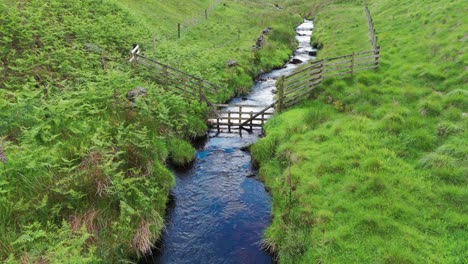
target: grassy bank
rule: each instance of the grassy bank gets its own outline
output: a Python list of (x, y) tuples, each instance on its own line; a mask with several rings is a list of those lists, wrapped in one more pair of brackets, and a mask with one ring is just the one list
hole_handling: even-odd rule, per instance
[[(266, 244), (277, 252), (281, 263), (464, 263), (467, 258), (468, 191), (467, 184), (468, 167), (467, 126), (466, 115), (468, 111), (466, 62), (467, 20), (463, 14), (464, 1), (374, 1), (368, 1), (382, 49), (381, 65), (378, 70), (360, 73), (351, 78), (325, 81), (314, 95), (315, 100), (309, 100), (269, 121), (266, 127), (266, 136), (252, 148), (253, 154), (260, 164), (260, 173), (272, 193), (274, 219), (266, 234)], [(362, 5), (346, 1), (327, 1), (326, 5), (314, 2), (310, 8), (317, 8), (314, 38), (325, 46), (318, 54), (322, 58), (371, 49), (366, 32), (367, 26)]]
[[(221, 2), (213, 11), (210, 11), (206, 20), (203, 13), (208, 4), (200, 4), (191, 8), (193, 16), (175, 15), (166, 14), (156, 7), (148, 9), (143, 6), (129, 5), (136, 17), (148, 17), (148, 13), (152, 14), (153, 18), (146, 21), (153, 30), (149, 32), (148, 39), (142, 43), (143, 50), (146, 55), (185, 71), (209, 80), (223, 87), (229, 87), (220, 99), (225, 100), (235, 93), (240, 94), (248, 92), (253, 82), (253, 77), (282, 65), (288, 58), (296, 44), (293, 27), (302, 21), (301, 17), (292, 13), (288, 10), (277, 9), (270, 1), (252, 1), (237, 0)], [(270, 34), (264, 36), (264, 40), (261, 49), (253, 49), (258, 38), (266, 28), (273, 28)], [(185, 31), (183, 26), (180, 40), (177, 37), (177, 23), (181, 22), (184, 26), (187, 20), (194, 21)], [(161, 19), (165, 21), (170, 32), (161, 31), (157, 29)], [(227, 63), (229, 59), (237, 62), (237, 67), (228, 67)], [(189, 2), (182, 6), (193, 5)]]
[[(182, 5), (157, 1), (140, 2), (119, 0), (99, 1), (16, 1), (2, 0), (0, 7), (0, 260), (10, 263), (119, 263), (147, 252), (162, 230), (167, 195), (175, 180), (165, 165), (168, 160), (181, 164), (187, 164), (195, 156), (189, 140), (205, 133), (205, 107), (165, 91), (160, 85), (149, 82), (127, 63), (128, 52), (133, 43), (141, 43), (145, 54), (226, 87), (224, 97), (247, 91), (254, 76), (260, 72), (278, 66), (287, 58), (293, 45), (293, 25), (300, 21), (300, 16), (290, 16), (287, 10), (278, 10), (266, 1), (230, 1), (211, 10), (208, 18), (192, 24), (180, 40), (171, 36), (176, 22), (184, 18), (197, 16), (213, 2), (209, 1), (191, 1)], [(260, 50), (252, 51), (251, 47), (265, 27), (273, 27)], [(145, 87), (148, 94), (131, 103), (126, 97), (127, 92), (137, 87)], [(228, 59), (236, 60), (239, 66), (230, 68), (225, 64)]]

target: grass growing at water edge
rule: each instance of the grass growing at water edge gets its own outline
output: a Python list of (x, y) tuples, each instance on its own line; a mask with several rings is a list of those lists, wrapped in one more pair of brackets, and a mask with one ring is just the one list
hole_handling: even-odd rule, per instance
[[(421, 2), (387, 1), (368, 1), (375, 23), (382, 51), (381, 64), (378, 70), (356, 74), (353, 78), (326, 80), (314, 94), (315, 100), (307, 102), (274, 118), (266, 126), (266, 136), (251, 148), (253, 155), (260, 163), (260, 174), (272, 192), (274, 220), (266, 234), (266, 242), (278, 255), (280, 263), (345, 263), (349, 262), (376, 263), (463, 263), (467, 257), (466, 252), (468, 203), (467, 130), (466, 113), (468, 109), (466, 90), (467, 75), (464, 69), (466, 62), (466, 18), (462, 17), (463, 1), (434, 1), (421, 7)], [(331, 5), (310, 5), (320, 8), (316, 16), (315, 33), (323, 45), (318, 58), (330, 57), (370, 49), (370, 45), (362, 47), (367, 40), (367, 23), (349, 23), (345, 21), (366, 21), (362, 5), (355, 5), (350, 1), (336, 1)]]

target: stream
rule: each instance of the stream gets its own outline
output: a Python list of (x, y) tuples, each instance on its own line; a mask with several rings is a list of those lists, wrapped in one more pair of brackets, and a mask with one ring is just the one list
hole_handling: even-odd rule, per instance
[[(180, 169), (173, 169), (176, 179), (176, 186), (172, 189), (171, 194), (174, 198), (174, 203), (170, 205), (167, 213), (166, 226), (159, 249), (154, 251), (153, 255), (143, 259), (140, 263), (262, 263), (273, 263), (272, 257), (262, 249), (261, 243), (264, 230), (270, 224), (271, 199), (262, 182), (257, 179), (257, 173), (252, 166), (250, 153), (241, 149), (256, 142), (261, 132), (249, 133), (220, 133), (218, 136), (214, 130), (209, 132), (210, 139), (197, 149), (196, 162), (189, 168), (184, 170)], [(309, 43), (313, 27), (312, 21), (305, 20), (296, 29), (299, 45), (290, 61), (282, 68), (259, 76), (252, 88), (252, 92), (246, 97), (231, 99), (231, 104), (261, 105), (270, 104), (274, 101), (274, 92), (276, 79), (280, 76), (289, 74), (299, 66), (314, 58), (308, 53), (314, 50)], [(298, 64), (292, 64), (294, 58), (303, 62)]]

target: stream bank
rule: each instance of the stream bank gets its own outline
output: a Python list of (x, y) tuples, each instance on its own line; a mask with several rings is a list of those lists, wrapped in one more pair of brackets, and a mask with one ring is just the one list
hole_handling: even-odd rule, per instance
[[(167, 224), (159, 250), (154, 252), (153, 256), (148, 257), (141, 263), (273, 263), (272, 257), (262, 249), (261, 243), (264, 230), (270, 223), (271, 199), (262, 182), (257, 179), (256, 172), (251, 163), (251, 154), (243, 149), (256, 142), (261, 132), (248, 133), (244, 132), (218, 134), (214, 130), (209, 132), (210, 137), (204, 145), (198, 149), (195, 162), (189, 169), (173, 169), (176, 179), (176, 185), (170, 193), (174, 198), (174, 205), (169, 208), (166, 220)], [(247, 96), (231, 99), (230, 104), (260, 105), (271, 104), (274, 100), (275, 83), (278, 77), (290, 73), (299, 66), (314, 58), (311, 55), (314, 50), (310, 45), (310, 38), (313, 27), (313, 22), (305, 19), (304, 23), (296, 28), (298, 47), (291, 59), (284, 67), (261, 75), (253, 86), (251, 93)]]

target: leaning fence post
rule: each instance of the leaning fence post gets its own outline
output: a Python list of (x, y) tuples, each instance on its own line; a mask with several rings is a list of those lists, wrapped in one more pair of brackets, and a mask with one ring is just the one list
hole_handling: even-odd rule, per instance
[(277, 100), (277, 104), (276, 109), (278, 113), (281, 113), (284, 107), (284, 84), (285, 78), (286, 77), (282, 76), (278, 79), (276, 86), (277, 86), (277, 95), (278, 99)]
[(134, 44), (132, 50), (130, 52), (131, 57), (129, 61), (135, 65), (138, 59), (138, 56), (140, 52), (139, 47), (139, 45), (138, 44)]

